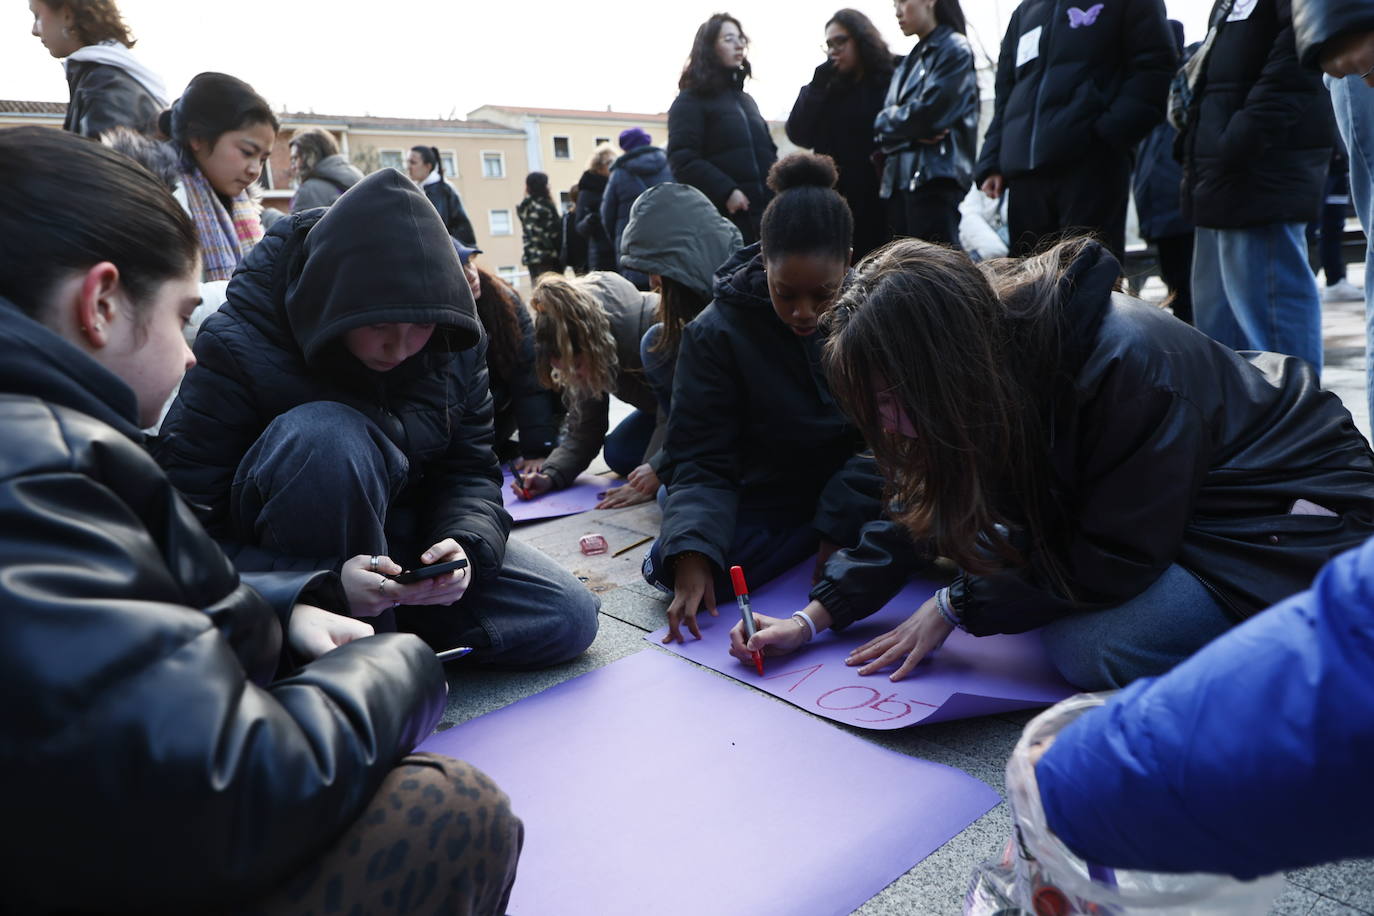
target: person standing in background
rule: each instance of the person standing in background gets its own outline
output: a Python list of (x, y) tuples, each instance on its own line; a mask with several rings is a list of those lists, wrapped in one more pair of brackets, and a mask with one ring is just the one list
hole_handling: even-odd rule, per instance
[(893, 72), (894, 58), (877, 28), (864, 14), (852, 9), (841, 9), (825, 25), (825, 52), (828, 59), (817, 67), (810, 83), (802, 87), (786, 123), (787, 135), (792, 142), (833, 158), (839, 169), (838, 191), (848, 204), (855, 221), (854, 257), (857, 261), (892, 238), (879, 194), (878, 175), (873, 160), (876, 145), (871, 127), (881, 108)]
[(299, 183), (298, 188), (291, 202), (291, 212), (332, 204), (348, 189), (363, 179), (362, 172), (342, 156), (332, 134), (320, 128), (308, 128), (293, 135), (289, 143), (291, 167)]
[(446, 180), (442, 161), (437, 147), (415, 146), (410, 151), (407, 162), (407, 175), (420, 187), (439, 213), (450, 235), (468, 248), (476, 248), (475, 232), (457, 192)]
[(743, 90), (744, 81), (753, 74), (747, 55), (749, 41), (738, 20), (726, 13), (717, 13), (699, 27), (679, 82), (680, 92), (670, 108), (668, 158), (676, 181), (699, 188), (740, 229), (746, 245), (757, 240), (763, 212), (772, 196), (765, 178), (776, 157), (776, 149), (767, 124), (752, 97)]
[(522, 226), (523, 248), (522, 262), (527, 266), (532, 286), (537, 284), (539, 276), (547, 272), (562, 273), (565, 267), (560, 260), (562, 245), (562, 222), (549, 190), (549, 179), (547, 173), (537, 172), (528, 173), (525, 184), (526, 195), (516, 209)]
[(975, 179), (989, 197), (998, 198), (1006, 188), (1014, 191), (1008, 207), (1012, 255), (1027, 255), (1070, 231), (1095, 233), (1120, 261), (1124, 257), (1126, 212), (1129, 197), (1132, 149), (1163, 119), (1167, 92), (1177, 61), (1162, 0), (1128, 0), (1084, 6), (1076, 0), (1025, 0), (1013, 13), (999, 52), (994, 113), (975, 170)]
[(569, 189), (568, 205), (561, 218), (561, 243), (559, 251), (558, 261), (573, 271), (575, 276), (582, 276), (588, 272), (589, 251), (588, 240), (576, 230), (576, 222), (581, 213), (580, 205), (581, 193), (580, 184), (575, 184)]
[(608, 181), (611, 165), (615, 158), (614, 149), (608, 144), (602, 144), (595, 149), (588, 164), (578, 183), (579, 193), (575, 229), (587, 242), (587, 265), (589, 271), (612, 271), (616, 269), (612, 246), (601, 217), (601, 207)]
[(1325, 282), (1321, 290), (1322, 302), (1346, 302), (1363, 300), (1363, 293), (1346, 279), (1347, 274), (1343, 246), (1343, 237), (1346, 214), (1351, 202), (1348, 159), (1344, 145), (1337, 137), (1332, 150), (1319, 218), (1308, 225), (1307, 234), (1309, 245), (1315, 244), (1318, 251), (1320, 268)]
[(130, 53), (135, 43), (113, 0), (30, 0), (29, 6), (34, 18), (31, 33), (42, 42), (52, 56), (63, 61), (70, 92), (63, 128), (88, 137), (98, 137), (107, 130), (123, 126), (149, 135), (156, 132), (159, 113), (167, 106), (167, 93), (162, 80)]
[(1190, 64), (1198, 74), (1191, 105), (1182, 114), (1183, 214), (1196, 225), (1192, 288), (1197, 327), (1217, 341), (1236, 350), (1265, 350), (1301, 357), (1320, 375), (1323, 361), (1320, 296), (1307, 256), (1304, 227), (1318, 213), (1334, 136), (1333, 112), (1318, 75), (1301, 67), (1297, 55), (1289, 0), (1217, 0), (1210, 19), (1209, 38)]
[(613, 163), (601, 207), (602, 224), (609, 238), (612, 248), (612, 259), (616, 269), (642, 291), (650, 289), (650, 279), (643, 273), (621, 265), (620, 256), (622, 236), (629, 221), (631, 208), (640, 195), (650, 188), (674, 180), (664, 150), (652, 145), (652, 137), (641, 128), (636, 127), (620, 132), (619, 144), (624, 153)]
[(975, 156), (979, 96), (972, 49), (964, 35), (966, 23), (958, 0), (899, 0), (894, 4), (898, 23), (905, 35), (918, 35), (918, 43), (893, 74), (890, 87), (873, 127), (885, 159), (880, 194), (888, 203), (888, 212), (894, 233), (949, 245), (958, 244), (959, 206), (972, 179), (972, 163)]

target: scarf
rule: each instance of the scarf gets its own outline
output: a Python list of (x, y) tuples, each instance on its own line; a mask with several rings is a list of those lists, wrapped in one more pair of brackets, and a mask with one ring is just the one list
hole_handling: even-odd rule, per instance
[(113, 39), (108, 39), (98, 44), (85, 46), (72, 53), (63, 63), (65, 69), (67, 61), (83, 61), (112, 66), (125, 70), (134, 79), (143, 86), (156, 102), (160, 109), (168, 108), (168, 97), (163, 81), (136, 58), (128, 47)]
[(245, 190), (231, 200), (232, 212), (227, 212), (211, 185), (198, 168), (192, 167), (180, 173), (181, 187), (186, 193), (186, 208), (195, 226), (203, 260), (202, 281), (228, 280), (240, 261), (263, 237), (260, 208)]

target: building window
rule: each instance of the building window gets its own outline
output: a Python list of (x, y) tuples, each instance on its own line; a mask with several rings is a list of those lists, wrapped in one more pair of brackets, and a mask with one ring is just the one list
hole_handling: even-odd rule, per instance
[(512, 234), (511, 212), (507, 209), (489, 210), (489, 228), (491, 236), (508, 236)]
[(561, 212), (565, 214), (571, 210), (573, 205), (571, 194), (569, 191), (561, 191), (559, 194)]
[(505, 164), (504, 153), (499, 151), (483, 151), (482, 158), (483, 177), (490, 179), (505, 179)]
[(445, 177), (449, 179), (455, 179), (459, 177), (456, 157), (456, 153), (452, 151), (444, 151), (440, 153), (440, 159)]
[(379, 154), (380, 162), (382, 168), (392, 168), (405, 173), (405, 157), (401, 150), (381, 150)]
[(609, 145), (611, 141), (609, 137), (597, 137), (594, 142), (596, 146)]
[(498, 266), (497, 273), (499, 278), (512, 286), (518, 285), (521, 278), (521, 273), (518, 266)]
[(553, 139), (553, 155), (556, 160), (570, 160), (572, 157), (571, 142), (570, 137), (564, 136), (555, 136)]

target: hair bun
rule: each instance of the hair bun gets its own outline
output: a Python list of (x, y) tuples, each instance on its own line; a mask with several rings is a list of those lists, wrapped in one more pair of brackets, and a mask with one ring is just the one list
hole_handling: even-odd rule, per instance
[(838, 178), (838, 169), (834, 161), (830, 156), (811, 153), (800, 152), (789, 155), (779, 160), (770, 168), (767, 180), (768, 187), (778, 194), (794, 188), (803, 187), (834, 188)]

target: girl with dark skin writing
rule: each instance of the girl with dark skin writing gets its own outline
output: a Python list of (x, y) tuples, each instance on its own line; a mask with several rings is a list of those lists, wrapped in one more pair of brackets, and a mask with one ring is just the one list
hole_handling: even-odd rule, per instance
[[(1309, 366), (1294, 358), (1265, 353), (1238, 354), (1157, 309), (1114, 292), (1120, 265), (1101, 245), (1085, 240), (1065, 241), (1037, 258), (972, 263), (959, 252), (912, 240), (895, 243), (865, 261), (830, 319), (824, 366), (834, 392), (872, 445), (898, 511), (865, 527), (859, 546), (833, 555), (802, 612), (817, 629), (840, 629), (884, 606), (913, 573), (939, 555), (954, 561), (960, 573), (899, 626), (857, 648), (847, 660), (865, 675), (893, 668), (892, 681), (904, 678), (958, 626), (977, 636), (1041, 629), (1050, 659), (1066, 679), (1084, 689), (1114, 688), (1169, 669), (1237, 622), (1306, 587), (1325, 560), (1374, 534), (1374, 455), (1335, 396), (1321, 390)], [(732, 635), (732, 655), (792, 653), (811, 637), (806, 620), (756, 616), (761, 632), (746, 644), (738, 628)]]

